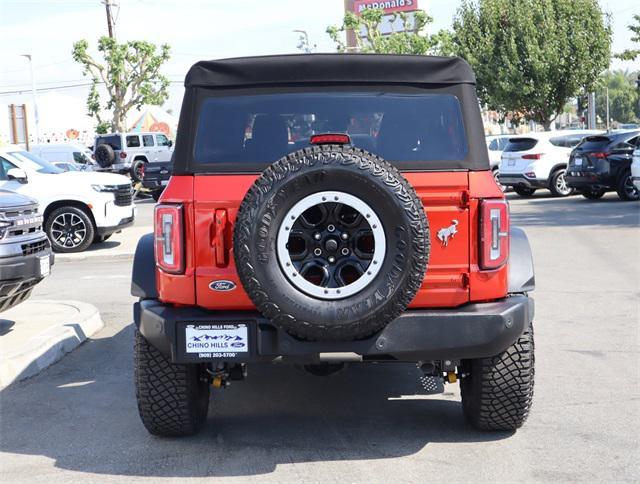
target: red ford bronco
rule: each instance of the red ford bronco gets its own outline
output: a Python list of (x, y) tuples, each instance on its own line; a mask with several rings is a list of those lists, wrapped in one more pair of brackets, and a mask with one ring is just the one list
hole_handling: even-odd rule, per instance
[(188, 73), (173, 163), (173, 175), (155, 210), (155, 232), (141, 239), (134, 259), (132, 294), (140, 299), (135, 305), (135, 386), (141, 420), (151, 434), (170, 436), (196, 433), (206, 422), (210, 390), (247, 377), (247, 363), (297, 362), (314, 374), (328, 374), (347, 362), (413, 362), (422, 370), (430, 386), (441, 391), (443, 384), (460, 381), (463, 411), (470, 423), (481, 430), (512, 430), (521, 426), (529, 413), (534, 385), (533, 300), (526, 295), (535, 287), (531, 251), (524, 232), (509, 225), (509, 207), (491, 174), (473, 73), (463, 59), (428, 56), (315, 54), (230, 59), (196, 63)]

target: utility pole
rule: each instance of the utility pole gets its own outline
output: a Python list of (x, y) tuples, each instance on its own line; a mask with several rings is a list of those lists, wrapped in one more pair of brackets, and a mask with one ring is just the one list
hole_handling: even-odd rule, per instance
[(588, 95), (587, 123), (587, 129), (596, 129), (596, 111), (595, 92), (589, 92)]
[(606, 131), (609, 132), (610, 130), (610, 121), (609, 102), (609, 90), (607, 86), (606, 91)]
[[(39, 117), (37, 100), (36, 85), (33, 63), (32, 54), (22, 54), (20, 55), (28, 59), (30, 67), (31, 79), (32, 88), (32, 92), (34, 107), (35, 129), (35, 141), (37, 145), (40, 142), (39, 123)], [(27, 147), (28, 145), (28, 139), (27, 141)]]
[(102, 2), (105, 6), (107, 19), (108, 31), (108, 33), (110, 38), (114, 38), (114, 23), (111, 8), (113, 5), (113, 0), (102, 0)]

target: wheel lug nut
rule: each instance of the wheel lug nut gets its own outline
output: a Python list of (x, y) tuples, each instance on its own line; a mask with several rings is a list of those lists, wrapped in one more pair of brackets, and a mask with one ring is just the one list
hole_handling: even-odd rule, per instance
[(344, 240), (347, 240), (349, 237), (348, 232), (347, 234), (346, 232), (341, 234), (341, 238)]
[(314, 235), (314, 239), (316, 240), (320, 240), (321, 238), (321, 234), (319, 233), (315, 233)]
[(333, 256), (329, 256), (328, 259), (329, 263), (334, 263), (335, 261), (335, 257)]

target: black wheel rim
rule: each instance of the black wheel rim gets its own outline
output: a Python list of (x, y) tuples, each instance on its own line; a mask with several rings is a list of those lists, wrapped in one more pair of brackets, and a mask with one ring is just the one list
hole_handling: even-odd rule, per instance
[(382, 225), (376, 214), (366, 203), (354, 196), (340, 192), (319, 192), (299, 201), (286, 215), (278, 234), (278, 257), (281, 268), (293, 286), (308, 294), (321, 299), (335, 299), (347, 297), (365, 288), (376, 276), (384, 259), (386, 248)]

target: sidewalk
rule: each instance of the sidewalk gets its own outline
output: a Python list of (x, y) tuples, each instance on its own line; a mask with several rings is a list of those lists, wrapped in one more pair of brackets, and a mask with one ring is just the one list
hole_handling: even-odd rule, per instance
[(28, 301), (0, 314), (0, 390), (12, 383), (35, 375), (61, 358), (105, 326), (97, 309), (92, 305), (76, 301)]

